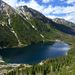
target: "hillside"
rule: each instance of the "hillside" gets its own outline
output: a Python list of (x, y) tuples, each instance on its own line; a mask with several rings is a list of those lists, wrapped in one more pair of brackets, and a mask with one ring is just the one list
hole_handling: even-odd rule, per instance
[[(0, 47), (16, 47), (21, 46), (19, 47), (23, 46), (33, 43), (39, 42), (42, 41), (47, 41), (59, 39), (62, 40), (67, 40), (64, 38), (68, 38), (68, 39), (73, 36), (75, 35), (74, 24), (75, 26), (75, 24), (68, 22), (67, 22), (64, 20), (66, 22), (62, 23), (61, 23), (59, 19), (56, 23), (56, 21), (52, 21), (52, 20), (44, 16), (44, 15), (37, 11), (31, 8), (29, 8), (26, 6), (22, 6), (18, 7), (15, 9), (3, 2), (1, 3), (0, 12)], [(70, 35), (73, 35), (69, 37), (66, 37)], [(66, 24), (70, 24), (69, 26)]]
[(21, 14), (17, 13), (16, 10), (15, 10), (11, 7), (5, 3), (3, 2), (2, 4), (3, 6), (0, 12), (1, 13), (0, 18), (0, 39), (1, 47), (9, 47), (18, 46), (19, 44), (19, 46), (23, 44), (28, 44), (35, 41), (38, 42), (36, 41), (42, 40), (42, 38), (39, 33), (40, 32), (38, 32), (33, 28), (32, 27), (30, 23), (28, 22), (23, 18), (22, 18)]

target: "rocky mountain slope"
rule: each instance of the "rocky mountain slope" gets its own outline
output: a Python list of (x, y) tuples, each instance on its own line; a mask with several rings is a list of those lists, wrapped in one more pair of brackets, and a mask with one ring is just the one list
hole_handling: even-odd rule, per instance
[[(43, 42), (47, 41), (59, 39), (62, 40), (66, 40), (66, 41), (70, 39), (72, 36), (75, 40), (74, 34), (75, 36), (75, 28), (74, 30), (75, 24), (68, 22), (64, 20), (61, 21), (61, 19), (56, 19), (52, 20), (44, 16), (44, 15), (37, 11), (31, 8), (29, 8), (26, 6), (22, 6), (18, 7), (15, 9), (10, 6), (4, 2), (2, 1), (0, 5), (0, 48), (11, 47), (16, 47), (20, 46), (21, 47), (32, 43), (36, 43), (41, 41), (45, 41)], [(69, 39), (66, 39), (67, 38)]]
[(58, 18), (54, 18), (56, 19), (53, 19), (53, 21), (59, 24), (62, 24), (72, 28), (75, 28), (75, 24), (71, 22), (69, 22), (63, 19)]

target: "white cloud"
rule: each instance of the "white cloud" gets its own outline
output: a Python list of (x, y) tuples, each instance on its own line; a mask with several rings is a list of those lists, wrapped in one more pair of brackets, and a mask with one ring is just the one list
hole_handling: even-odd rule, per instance
[(17, 0), (3, 0), (3, 1), (12, 6), (16, 6), (15, 5), (17, 2)]
[(63, 1), (69, 4), (74, 3), (75, 3), (75, 0), (61, 0), (59, 1)]
[(68, 14), (64, 17), (65, 19), (74, 23), (75, 23), (75, 12), (71, 12), (73, 13)]
[(59, 16), (49, 15), (47, 15), (47, 17), (53, 19)]
[(75, 2), (75, 0), (68, 0), (66, 1), (68, 4), (73, 3)]
[(20, 1), (18, 5), (17, 3), (16, 6), (24, 5), (28, 5), (27, 6), (39, 11), (40, 11), (41, 13), (44, 8), (45, 7), (40, 5), (34, 0), (29, 0), (31, 1), (26, 3), (22, 1)]
[(51, 1), (50, 0), (42, 0), (43, 3), (47, 3)]
[(52, 7), (53, 8), (51, 5), (49, 6), (48, 7), (43, 9), (42, 13), (46, 15), (52, 13), (53, 11)]
[[(62, 6), (64, 7), (59, 6), (53, 7), (50, 5), (49, 7), (44, 9), (43, 13), (46, 15), (48, 16), (46, 17), (53, 18), (62, 18), (75, 23), (75, 6), (68, 6), (66, 7)], [(65, 14), (65, 16), (61, 16), (63, 15), (60, 16), (52, 15), (49, 14), (55, 14), (59, 15), (61, 14)]]
[(50, 5), (49, 7), (44, 9), (43, 12), (45, 14), (51, 14), (49, 13), (58, 14), (63, 14), (61, 13), (66, 14), (73, 12), (75, 12), (74, 8), (75, 10), (75, 6), (70, 6), (66, 7), (62, 6), (64, 7), (59, 6), (53, 7)]

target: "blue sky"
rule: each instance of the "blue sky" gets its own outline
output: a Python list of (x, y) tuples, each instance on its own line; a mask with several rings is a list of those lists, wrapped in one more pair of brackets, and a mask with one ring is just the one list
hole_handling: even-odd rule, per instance
[(13, 7), (19, 6), (22, 5), (27, 5), (27, 6), (39, 11), (40, 12), (44, 14), (46, 16), (50, 18), (62, 18), (75, 23), (75, 0), (2, 0), (4, 1)]

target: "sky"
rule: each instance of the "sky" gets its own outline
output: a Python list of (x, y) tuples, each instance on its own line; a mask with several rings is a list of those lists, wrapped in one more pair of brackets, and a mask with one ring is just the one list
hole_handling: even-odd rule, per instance
[(15, 8), (15, 7), (24, 5), (28, 5), (27, 6), (32, 8), (40, 12), (46, 16), (53, 19), (54, 18), (61, 18), (72, 22), (75, 23), (75, 0), (2, 0), (4, 1), (10, 5)]

